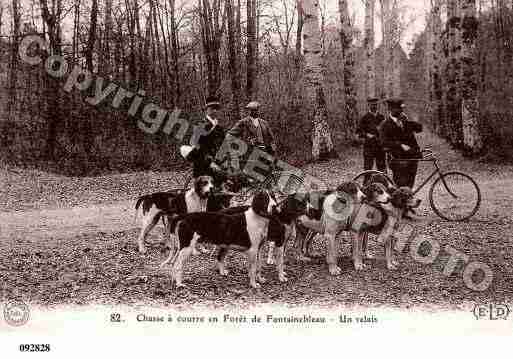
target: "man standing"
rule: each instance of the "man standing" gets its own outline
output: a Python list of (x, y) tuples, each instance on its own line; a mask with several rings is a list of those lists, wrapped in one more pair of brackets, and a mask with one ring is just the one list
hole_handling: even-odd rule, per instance
[(224, 176), (219, 165), (214, 162), (216, 154), (223, 142), (225, 137), (225, 129), (219, 125), (218, 115), (221, 105), (217, 97), (209, 96), (206, 102), (205, 117), (196, 124), (196, 128), (199, 132), (192, 140), (192, 149), (181, 154), (187, 159), (193, 161), (193, 178), (204, 175), (208, 175), (213, 177), (217, 188), (223, 182)]
[[(229, 134), (242, 140), (248, 145), (247, 155), (251, 153), (253, 147), (257, 147), (267, 153), (274, 156), (276, 152), (277, 148), (274, 135), (268, 123), (259, 117), (259, 110), (260, 104), (256, 101), (252, 101), (247, 104), (248, 116), (237, 122), (228, 132)], [(240, 162), (243, 158), (237, 158), (232, 160), (233, 166), (236, 170), (240, 170)]]
[(364, 170), (372, 170), (375, 162), (378, 170), (382, 172), (386, 172), (386, 164), (385, 153), (378, 138), (379, 136), (378, 127), (384, 119), (384, 116), (378, 112), (378, 98), (368, 98), (369, 112), (362, 117), (358, 126), (357, 133), (360, 138), (364, 139), (363, 152), (364, 163), (363, 164)]
[(417, 159), (422, 157), (419, 146), (414, 133), (422, 132), (422, 125), (417, 122), (408, 120), (406, 116), (403, 112), (404, 105), (402, 99), (390, 99), (387, 101), (390, 112), (386, 119), (380, 126), (380, 138), (384, 148), (395, 160), (390, 162), (389, 164), (393, 174), (393, 179), (397, 186), (405, 186), (413, 188), (417, 171), (418, 161), (401, 161), (401, 159)]
[(229, 134), (240, 138), (249, 145), (258, 147), (269, 154), (274, 155), (277, 148), (274, 135), (270, 127), (267, 122), (259, 117), (259, 110), (260, 104), (256, 101), (252, 101), (247, 104), (246, 108), (248, 111), (248, 116), (237, 122), (232, 129), (229, 130)]

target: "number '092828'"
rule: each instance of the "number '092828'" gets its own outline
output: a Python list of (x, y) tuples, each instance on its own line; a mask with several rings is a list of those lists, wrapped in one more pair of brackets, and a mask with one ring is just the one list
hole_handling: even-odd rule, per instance
[(50, 350), (50, 344), (20, 344), (19, 347), (20, 352), (49, 352)]

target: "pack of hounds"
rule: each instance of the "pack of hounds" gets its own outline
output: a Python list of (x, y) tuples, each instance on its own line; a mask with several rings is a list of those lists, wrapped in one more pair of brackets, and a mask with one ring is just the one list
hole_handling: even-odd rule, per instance
[[(214, 192), (213, 178), (203, 175), (196, 179), (192, 188), (187, 191), (160, 192), (142, 196), (137, 199), (135, 209), (142, 212), (142, 227), (137, 242), (139, 253), (146, 253), (145, 241), (148, 234), (161, 220), (164, 224), (166, 245), (170, 250), (169, 256), (160, 266), (172, 265), (172, 278), (178, 287), (183, 286), (183, 267), (189, 256), (200, 254), (196, 247), (198, 242), (209, 243), (216, 247), (216, 265), (220, 275), (227, 276), (226, 259), (229, 249), (245, 252), (247, 257), (250, 287), (257, 288), (266, 280), (260, 273), (261, 261), (259, 257), (260, 250), (265, 241), (269, 241), (268, 264), (275, 263), (279, 281), (287, 282), (284, 261), (286, 243), (293, 243), (300, 251), (303, 258), (308, 244), (306, 235), (300, 238), (298, 228), (322, 235), (326, 242), (326, 259), (330, 275), (341, 275), (341, 270), (337, 263), (336, 237), (342, 231), (352, 232), (352, 257), (356, 271), (366, 268), (363, 258), (369, 256), (367, 252), (368, 233), (378, 235), (378, 243), (384, 243), (386, 265), (389, 270), (395, 269), (397, 264), (393, 257), (392, 241), (394, 237), (384, 228), (396, 228), (406, 211), (419, 206), (420, 202), (407, 187), (395, 188), (383, 175), (373, 175), (365, 187), (356, 182), (345, 182), (332, 190), (290, 194), (278, 201), (273, 192), (265, 191), (255, 193), (249, 205), (230, 207), (231, 195)], [(353, 226), (350, 220), (364, 202), (382, 213), (382, 222), (373, 226)], [(346, 210), (334, 216), (333, 211), (334, 203), (344, 203)]]

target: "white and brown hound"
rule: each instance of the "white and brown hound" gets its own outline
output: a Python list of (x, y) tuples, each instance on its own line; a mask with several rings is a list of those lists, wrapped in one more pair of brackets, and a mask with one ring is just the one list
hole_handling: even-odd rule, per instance
[(187, 191), (181, 191), (159, 192), (139, 197), (135, 205), (136, 213), (140, 206), (142, 207), (142, 224), (141, 231), (137, 240), (139, 253), (145, 253), (146, 249), (144, 244), (147, 236), (162, 217), (164, 223), (165, 233), (165, 237), (168, 247), (171, 247), (170, 236), (171, 234), (168, 223), (170, 218), (177, 215), (196, 212), (216, 211), (229, 206), (230, 197), (221, 195), (212, 196), (212, 192), (214, 185), (212, 177), (208, 176), (200, 176), (195, 179), (193, 187)]
[(257, 289), (260, 285), (257, 281), (262, 280), (258, 274), (258, 255), (260, 247), (268, 233), (270, 217), (277, 214), (276, 202), (269, 192), (263, 191), (256, 194), (253, 199), (250, 207), (242, 213), (229, 215), (217, 212), (191, 213), (176, 217), (171, 220), (171, 228), (176, 228), (179, 245), (178, 250), (175, 254), (171, 253), (166, 261), (161, 264), (162, 266), (170, 262), (173, 266), (172, 275), (178, 287), (183, 286), (182, 278), (183, 266), (186, 260), (192, 253), (196, 241), (212, 243), (220, 248), (217, 260), (217, 267), (222, 275), (226, 275), (225, 262), (227, 251), (233, 249), (243, 251), (247, 254), (250, 286)]

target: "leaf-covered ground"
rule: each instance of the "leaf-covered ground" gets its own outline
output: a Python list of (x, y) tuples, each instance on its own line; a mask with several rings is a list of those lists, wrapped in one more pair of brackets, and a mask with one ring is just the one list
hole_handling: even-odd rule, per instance
[[(512, 166), (494, 165), (464, 159), (427, 133), (420, 140), (422, 144), (432, 143), (445, 170), (460, 170), (470, 174), (477, 180), (483, 193), (483, 203), (477, 215), (466, 223), (448, 223), (434, 216), (428, 207), (425, 189), (418, 194), (424, 201), (417, 226), (420, 233), (439, 241), (442, 248), (440, 257), (432, 264), (415, 263), (408, 252), (397, 254), (401, 266), (395, 271), (386, 270), (383, 255), (383, 248), (373, 241), (369, 244), (377, 259), (368, 261), (369, 269), (356, 273), (351, 265), (349, 239), (341, 235), (339, 246), (342, 275), (335, 277), (329, 276), (324, 258), (309, 263), (297, 262), (289, 250), (287, 262), (288, 283), (280, 284), (273, 266), (264, 266), (264, 274), (269, 281), (259, 290), (249, 289), (245, 258), (240, 253), (232, 253), (228, 259), (230, 275), (225, 279), (216, 273), (213, 254), (194, 257), (186, 264), (185, 279), (188, 288), (178, 290), (171, 284), (168, 267), (162, 270), (157, 267), (167, 256), (159, 241), (162, 232), (160, 228), (150, 235), (149, 254), (141, 255), (136, 252), (135, 240), (138, 233), (136, 226), (114, 221), (119, 203), (132, 200), (141, 194), (176, 187), (182, 179), (183, 173), (144, 173), (88, 178), (69, 178), (19, 169), (2, 169), (0, 247), (0, 282), (6, 296), (20, 296), (29, 302), (52, 306), (62, 304), (116, 303), (185, 306), (196, 305), (221, 306), (249, 306), (262, 303), (280, 303), (288, 305), (310, 305), (359, 304), (367, 306), (412, 306), (459, 307), (471, 302), (510, 302), (513, 298), (513, 200), (513, 170)], [(471, 261), (480, 261), (490, 265), (494, 275), (493, 283), (486, 291), (478, 292), (468, 289), (462, 281), (463, 266), (459, 265), (451, 276), (447, 277), (442, 272), (448, 258), (446, 244), (469, 256)], [(333, 184), (354, 177), (361, 169), (360, 151), (351, 149), (338, 160), (306, 166), (304, 170)], [(104, 220), (104, 226), (85, 228), (84, 213), (67, 208), (77, 205), (87, 209), (99, 205), (110, 210), (108, 217), (97, 214), (98, 223)], [(430, 168), (423, 164), (418, 178), (423, 178)], [(316, 241), (316, 251), (324, 254), (324, 243)], [(44, 221), (50, 213), (58, 219)], [(128, 215), (119, 209), (119, 218)]]

